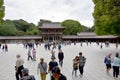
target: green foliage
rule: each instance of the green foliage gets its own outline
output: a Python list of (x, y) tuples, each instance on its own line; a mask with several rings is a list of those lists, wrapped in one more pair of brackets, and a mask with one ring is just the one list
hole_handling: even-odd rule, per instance
[(39, 35), (40, 33), (38, 29), (35, 24), (31, 23), (29, 23), (21, 19), (20, 20), (16, 20), (12, 21), (14, 22), (16, 29), (17, 27), (18, 33), (20, 36), (19, 32), (20, 30), (20, 34), (21, 32), (23, 36), (23, 34), (26, 35)]
[(16, 31), (15, 25), (10, 21), (8, 19), (7, 21), (3, 21), (3, 23), (0, 27), (0, 35), (5, 36), (9, 36), (7, 35), (11, 36), (14, 36)]
[(19, 20), (14, 20), (13, 22), (15, 23), (15, 27), (19, 30), (24, 31), (22, 32), (27, 32), (27, 30), (29, 27), (29, 23), (28, 23), (25, 21), (21, 19)]
[(4, 21), (2, 25), (0, 27), (0, 35), (3, 36), (19, 36), (32, 35), (39, 35), (40, 33), (37, 27), (35, 27), (37, 26), (32, 23), (29, 23), (21, 19), (19, 20), (12, 20), (14, 21), (8, 20)]
[(94, 32), (94, 26), (90, 28), (83, 25), (82, 26), (82, 32)]
[(81, 25), (78, 21), (74, 20), (66, 20), (62, 22), (61, 25), (66, 28), (65, 29), (63, 32), (64, 35), (75, 35), (81, 31), (82, 30), (82, 26)]
[(5, 11), (5, 7), (3, 6), (4, 4), (4, 0), (0, 0), (0, 25), (1, 25), (3, 18), (5, 14), (4, 11)]
[(93, 0), (94, 4), (95, 4), (93, 16), (94, 16), (94, 20), (95, 22), (94, 21), (95, 25), (94, 23), (95, 28), (95, 32), (100, 35), (112, 34), (113, 35), (120, 35), (119, 30), (120, 32), (120, 0)]

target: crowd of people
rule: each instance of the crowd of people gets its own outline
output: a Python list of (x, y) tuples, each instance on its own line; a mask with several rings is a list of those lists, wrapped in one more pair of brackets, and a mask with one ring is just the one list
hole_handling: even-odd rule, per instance
[[(56, 43), (50, 44), (46, 43), (48, 44), (44, 44), (46, 45), (44, 46), (45, 50), (49, 50), (51, 54), (51, 61), (49, 61), (48, 65), (47, 62), (45, 62), (43, 57), (39, 58), (39, 62), (37, 68), (37, 74), (40, 75), (41, 80), (46, 80), (46, 75), (49, 74), (50, 74), (50, 80), (67, 80), (67, 78), (63, 73), (62, 75), (60, 67), (62, 68), (64, 64), (64, 60), (65, 56), (64, 55), (64, 50), (63, 52), (61, 43), (57, 44)], [(29, 73), (29, 69), (24, 66), (24, 61), (19, 53), (18, 55), (17, 53), (16, 58), (17, 58), (15, 67), (16, 73), (16, 80), (36, 80), (34, 76), (35, 75), (30, 75)], [(116, 53), (115, 57), (111, 58), (112, 53), (111, 53), (105, 57), (104, 62), (106, 65), (106, 71), (108, 74), (112, 67), (113, 69), (113, 76), (114, 78), (118, 78), (119, 74), (120, 60), (120, 58), (119, 53)], [(84, 72), (84, 67), (86, 63), (87, 59), (83, 54), (82, 52), (79, 52), (78, 55), (74, 56), (74, 59), (73, 60), (71, 59), (73, 61), (72, 68), (73, 66), (73, 70), (71, 72), (72, 75), (76, 77), (78, 77), (77, 73), (79, 69), (79, 75), (82, 79)], [(28, 57), (27, 59), (29, 62), (30, 58), (32, 61), (36, 61), (36, 54), (37, 52), (33, 44), (32, 45), (28, 45), (30, 46), (25, 48), (29, 51), (27, 53)], [(56, 59), (56, 57), (59, 61), (57, 63)], [(56, 53), (56, 50), (58, 50), (58, 53)], [(76, 45), (76, 43), (73, 44)], [(109, 43), (106, 44), (109, 45)], [(69, 45), (71, 44), (70, 42)], [(82, 43), (81, 44), (83, 47)], [(26, 46), (25, 43), (24, 45)], [(38, 43), (37, 46), (38, 48)], [(56, 56), (57, 54), (57, 58)], [(88, 43), (87, 44), (88, 46)], [(99, 43), (98, 44), (99, 46)]]

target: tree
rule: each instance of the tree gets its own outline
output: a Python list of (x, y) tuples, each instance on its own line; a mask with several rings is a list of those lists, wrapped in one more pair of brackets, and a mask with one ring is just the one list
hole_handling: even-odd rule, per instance
[(120, 31), (120, 0), (93, 0), (94, 4), (95, 4), (93, 16), (94, 16), (94, 20), (95, 32), (99, 35), (104, 35), (109, 34), (116, 35), (120, 35), (120, 33), (117, 31)]
[(94, 32), (94, 26), (90, 27), (92, 28), (82, 25), (82, 32)]
[(27, 30), (28, 36), (29, 34), (32, 35), (39, 35), (40, 33), (39, 29), (37, 28), (35, 24), (31, 23), (30, 22), (29, 27)]
[(18, 30), (16, 33), (16, 35), (18, 31), (18, 34), (19, 36), (20, 34), (19, 33), (21, 33), (25, 35), (39, 35), (40, 33), (40, 32), (36, 25), (32, 23), (28, 23), (28, 22), (21, 19), (19, 20), (15, 20), (13, 21), (15, 25), (15, 26), (17, 29)]
[(17, 31), (14, 24), (10, 21), (8, 20), (4, 21), (3, 21), (2, 25), (0, 27), (0, 35), (5, 36), (14, 36), (16, 31)]
[(29, 23), (21, 19), (19, 20), (12, 20), (14, 21), (10, 20), (3, 21), (3, 23), (4, 24), (0, 25), (0, 36), (19, 36), (32, 35), (39, 35), (40, 34), (39, 30), (36, 26), (35, 24), (31, 23)]
[(81, 31), (82, 30), (82, 26), (81, 25), (78, 21), (74, 20), (69, 20), (71, 19), (67, 20), (66, 20), (61, 23), (62, 26), (65, 27), (65, 31), (64, 29), (63, 34), (68, 35), (75, 35)]
[(1, 25), (3, 18), (5, 14), (4, 11), (5, 11), (5, 7), (3, 6), (4, 2), (4, 0), (0, 0), (0, 25)]

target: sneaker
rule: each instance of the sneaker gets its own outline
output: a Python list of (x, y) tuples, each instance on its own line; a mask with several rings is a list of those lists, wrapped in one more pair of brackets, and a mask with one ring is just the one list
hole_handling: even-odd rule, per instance
[(78, 75), (82, 78), (84, 76), (82, 75)]

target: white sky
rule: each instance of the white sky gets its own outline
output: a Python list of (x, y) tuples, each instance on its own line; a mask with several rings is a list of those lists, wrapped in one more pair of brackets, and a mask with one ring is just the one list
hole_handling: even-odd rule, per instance
[(61, 22), (67, 19), (71, 19), (79, 21), (81, 24), (89, 27), (93, 26), (93, 19), (94, 21), (92, 14), (94, 9), (92, 8), (94, 8), (94, 4), (93, 4), (92, 0), (4, 0), (5, 10), (5, 15), (4, 19), (9, 19), (14, 20), (23, 19), (29, 22), (31, 22), (37, 25), (37, 24), (41, 18), (42, 19), (51, 20), (53, 22)]

